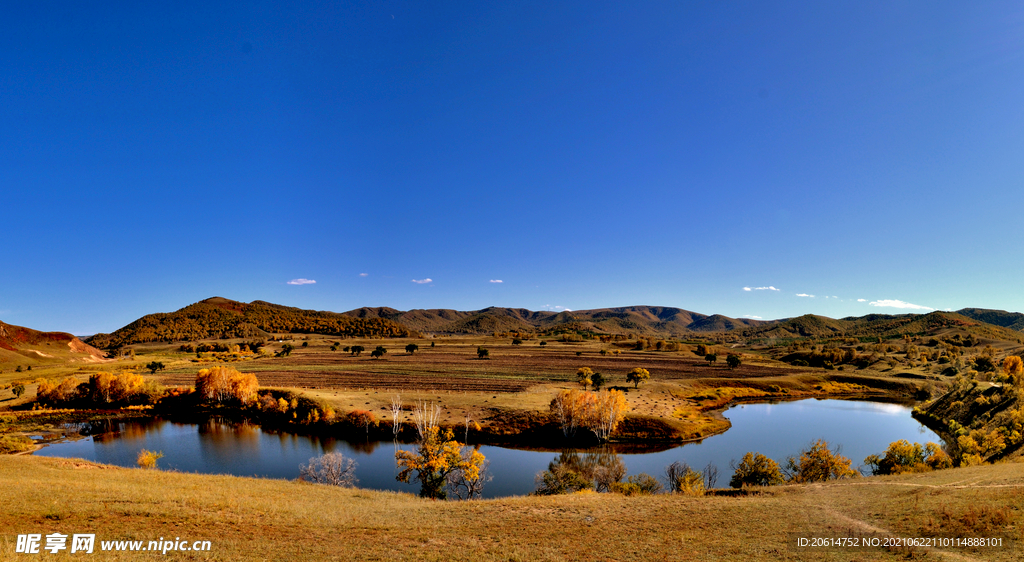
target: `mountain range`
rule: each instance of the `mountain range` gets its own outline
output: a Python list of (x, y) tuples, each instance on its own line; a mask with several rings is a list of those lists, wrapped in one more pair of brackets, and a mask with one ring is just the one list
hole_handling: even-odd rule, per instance
[(843, 336), (860, 337), (889, 337), (955, 328), (968, 329), (981, 337), (1020, 342), (1024, 328), (1024, 314), (988, 309), (966, 308), (956, 312), (892, 315), (875, 314), (837, 319), (814, 315), (776, 320), (738, 319), (716, 314), (706, 315), (673, 307), (639, 306), (558, 312), (496, 307), (472, 311), (445, 309), (422, 309), (403, 311), (385, 307), (365, 307), (341, 313), (306, 310), (259, 301), (244, 303), (214, 296), (174, 312), (147, 315), (110, 334), (98, 334), (85, 339), (86, 343), (100, 348), (109, 349), (138, 343), (188, 341), (212, 338), (264, 338), (276, 333), (311, 333), (344, 337), (405, 337), (426, 333), (447, 334), (484, 334), (518, 332), (531, 333), (567, 329), (609, 334), (632, 334), (650, 337), (684, 337), (688, 335), (727, 332), (746, 338), (778, 338)]

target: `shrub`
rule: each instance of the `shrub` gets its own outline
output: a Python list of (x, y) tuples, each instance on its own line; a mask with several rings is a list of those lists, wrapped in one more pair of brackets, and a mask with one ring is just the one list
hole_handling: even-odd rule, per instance
[(33, 444), (32, 440), (26, 437), (18, 435), (0, 435), (0, 454), (9, 454), (16, 453), (28, 450), (32, 448)]
[(734, 488), (741, 488), (745, 486), (767, 486), (783, 484), (785, 480), (779, 465), (773, 460), (759, 453), (747, 452), (735, 470), (729, 485)]
[(157, 465), (157, 460), (164, 456), (162, 452), (155, 452), (144, 449), (141, 449), (137, 457), (137, 465), (141, 468), (154, 469)]
[(830, 450), (826, 441), (818, 439), (809, 448), (801, 452), (799, 458), (788, 457), (785, 470), (790, 481), (798, 483), (809, 482), (816, 482), (853, 477), (859, 475), (850, 465), (851, 459), (839, 455), (839, 449)]
[(621, 482), (613, 483), (609, 488), (611, 492), (618, 493), (628, 496), (647, 495), (651, 495), (660, 492), (663, 488), (656, 478), (645, 473), (640, 474), (628, 477), (626, 482)]
[(356, 461), (346, 458), (342, 453), (332, 452), (313, 458), (309, 458), (309, 464), (300, 466), (300, 479), (309, 482), (345, 487), (354, 487), (358, 480), (355, 475)]
[(594, 488), (594, 482), (568, 466), (561, 464), (552, 464), (549, 469), (538, 474), (536, 478), (537, 487), (534, 492), (535, 495), (554, 495), (571, 493)]
[(705, 492), (705, 482), (704, 475), (700, 472), (694, 470), (687, 464), (676, 461), (666, 468), (666, 478), (671, 492), (694, 496), (703, 496)]
[(898, 474), (913, 472), (923, 472), (935, 469), (949, 468), (953, 465), (950, 458), (936, 443), (928, 443), (925, 447), (918, 443), (912, 444), (905, 440), (900, 440), (890, 444), (883, 456), (871, 455), (866, 458), (864, 463), (869, 466), (873, 475)]

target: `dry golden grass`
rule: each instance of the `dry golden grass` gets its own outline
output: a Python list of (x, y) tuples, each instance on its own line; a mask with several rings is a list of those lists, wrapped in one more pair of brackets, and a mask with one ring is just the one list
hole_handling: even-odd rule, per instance
[[(405, 494), (345, 489), (294, 482), (116, 468), (68, 459), (0, 456), (0, 486), (4, 491), (4, 508), (0, 514), (0, 559), (25, 559), (13, 552), (17, 533), (97, 533), (97, 540), (153, 540), (164, 537), (212, 541), (212, 552), (167, 554), (183, 559), (238, 560), (874, 560), (898, 560), (910, 556), (939, 560), (1017, 560), (1020, 553), (1019, 543), (995, 549), (814, 549), (797, 549), (792, 545), (795, 536), (841, 536), (869, 532), (907, 536), (999, 536), (1021, 540), (1024, 502), (1024, 472), (1019, 465), (997, 465), (894, 477), (870, 478), (825, 485), (788, 486), (740, 497), (663, 495), (631, 498), (607, 494), (511, 498), (466, 502), (433, 502)], [(152, 553), (123, 554), (101, 553), (88, 557), (97, 560), (151, 559)]]

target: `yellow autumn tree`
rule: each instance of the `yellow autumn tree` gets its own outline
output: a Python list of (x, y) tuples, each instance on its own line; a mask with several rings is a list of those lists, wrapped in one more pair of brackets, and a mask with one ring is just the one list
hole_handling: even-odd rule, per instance
[(114, 377), (110, 387), (111, 396), (114, 401), (128, 401), (142, 390), (145, 381), (143, 377), (137, 373), (123, 372)]
[(442, 434), (439, 427), (433, 426), (427, 429), (416, 453), (405, 451), (396, 451), (396, 462), (402, 469), (396, 478), (400, 481), (408, 483), (414, 479), (421, 483), (420, 497), (436, 499), (447, 499), (446, 487), (448, 476), (459, 470), (465, 480), (473, 482), (479, 481), (485, 461), (484, 455), (476, 450), (465, 454), (463, 448), (454, 438), (453, 432), (449, 429)]
[(627, 382), (633, 382), (636, 389), (639, 384), (647, 381), (650, 377), (649, 371), (643, 368), (637, 367), (628, 372), (626, 376)]
[(103, 403), (109, 403), (114, 399), (113, 386), (116, 377), (112, 374), (108, 372), (99, 372), (90, 376), (89, 384), (90, 390), (90, 397), (94, 402)]
[(1004, 359), (1002, 367), (1004, 374), (1011, 378), (1013, 383), (1019, 385), (1022, 383), (1024, 372), (1024, 360), (1018, 356), (1009, 356)]
[(624, 393), (618, 390), (596, 393), (596, 399), (594, 403), (594, 413), (589, 417), (591, 428), (601, 441), (606, 441), (615, 430), (625, 415), (627, 405)]
[(233, 400), (243, 405), (247, 405), (255, 400), (258, 387), (258, 381), (253, 373), (241, 373), (234, 369), (222, 366), (200, 370), (197, 376), (195, 386), (202, 399), (219, 403), (223, 403)]
[(578, 381), (583, 387), (585, 389), (592, 384), (592, 377), (594, 372), (591, 368), (587, 367), (580, 367), (577, 371), (576, 375)]
[(851, 459), (840, 455), (837, 450), (830, 450), (826, 441), (819, 439), (812, 444), (809, 448), (801, 452), (799, 458), (793, 457), (788, 457), (785, 471), (790, 481), (796, 483), (817, 482), (854, 477), (860, 475), (857, 471), (851, 468)]
[(561, 428), (565, 437), (573, 437), (578, 427), (589, 427), (597, 398), (595, 393), (577, 390), (561, 390), (550, 403), (550, 410), (555, 417)]

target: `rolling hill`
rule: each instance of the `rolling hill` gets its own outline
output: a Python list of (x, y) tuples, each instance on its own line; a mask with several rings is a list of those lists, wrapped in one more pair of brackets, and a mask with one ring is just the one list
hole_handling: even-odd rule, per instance
[(38, 365), (56, 362), (72, 361), (95, 362), (102, 360), (105, 355), (102, 351), (91, 346), (69, 333), (57, 332), (44, 332), (0, 322), (0, 365)]
[(1009, 312), (1001, 310), (974, 308), (965, 308), (956, 312), (959, 314), (969, 318), (990, 324), (1024, 332), (1024, 314), (1015, 312)]
[(265, 338), (274, 333), (311, 333), (327, 335), (361, 337), (396, 337), (412, 335), (406, 327), (389, 319), (374, 317), (359, 318), (332, 312), (306, 310), (259, 301), (244, 303), (218, 297), (213, 297), (185, 307), (175, 312), (150, 314), (110, 334), (97, 334), (86, 339), (89, 344), (105, 349), (112, 349), (139, 343), (189, 341), (213, 338)]
[(758, 327), (733, 330), (739, 335), (749, 338), (790, 338), (809, 337), (818, 338), (835, 336), (892, 338), (905, 335), (938, 334), (949, 331), (956, 331), (973, 334), (979, 338), (1020, 343), (1024, 336), (1015, 330), (973, 319), (958, 313), (936, 311), (926, 314), (884, 315), (880, 314), (835, 319), (814, 315), (808, 315), (766, 323)]

